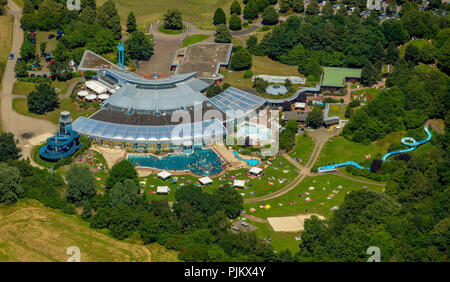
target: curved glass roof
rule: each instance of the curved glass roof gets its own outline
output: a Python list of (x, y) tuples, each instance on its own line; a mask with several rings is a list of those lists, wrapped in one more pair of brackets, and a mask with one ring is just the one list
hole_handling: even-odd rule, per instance
[(115, 124), (91, 119), (84, 117), (80, 117), (73, 123), (72, 128), (78, 133), (92, 137), (96, 137), (105, 139), (121, 141), (137, 142), (158, 141), (165, 141), (190, 140), (193, 138), (208, 138), (221, 136), (225, 133), (225, 129), (221, 122), (217, 120), (212, 120), (190, 123), (183, 123), (178, 125), (162, 126), (140, 126)]
[(179, 83), (184, 81), (194, 76), (195, 72), (188, 73), (184, 74), (176, 74), (172, 76), (167, 78), (153, 79), (147, 79), (140, 76), (132, 72), (125, 71), (121, 70), (111, 69), (104, 69), (103, 72), (112, 76), (117, 79), (125, 80), (129, 83), (133, 84), (152, 85), (166, 85)]

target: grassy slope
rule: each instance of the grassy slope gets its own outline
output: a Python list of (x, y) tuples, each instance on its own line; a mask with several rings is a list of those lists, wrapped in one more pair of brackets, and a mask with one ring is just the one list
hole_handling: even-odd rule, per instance
[[(214, 29), (212, 18), (217, 7), (221, 7), (228, 14), (232, 1), (230, 0), (186, 0), (182, 1), (176, 0), (135, 0), (131, 1), (127, 0), (114, 0), (120, 16), (122, 25), (126, 24), (127, 17), (130, 11), (133, 11), (136, 17), (137, 23), (140, 27), (148, 26), (149, 24), (158, 20), (162, 20), (164, 14), (169, 9), (175, 8), (181, 11), (183, 19), (203, 29)], [(99, 6), (106, 2), (106, 0), (97, 0), (97, 6)]]
[(314, 146), (314, 142), (310, 136), (298, 135), (296, 138), (296, 144), (293, 150), (287, 154), (293, 158), (298, 158), (302, 159), (301, 165), (305, 165), (307, 163), (312, 152)]
[[(35, 90), (36, 85), (38, 85), (38, 83), (20, 81), (16, 81), (14, 84), (13, 89), (13, 94), (22, 95), (28, 95), (31, 91)], [(63, 96), (66, 92), (70, 84), (75, 81), (79, 79), (80, 78), (72, 78), (72, 79), (65, 82), (58, 81), (56, 80), (51, 83), (51, 86), (59, 89), (59, 94)]]
[[(262, 218), (284, 216), (290, 216), (300, 214), (307, 212), (321, 214), (327, 218), (331, 217), (333, 213), (330, 208), (337, 205), (338, 207), (342, 202), (347, 192), (361, 189), (365, 184), (355, 182), (339, 176), (333, 175), (323, 175), (315, 177), (308, 177), (294, 189), (286, 194), (275, 199), (263, 202), (270, 205), (271, 209), (260, 208), (261, 202), (257, 203), (245, 204), (244, 207), (246, 213)], [(252, 221), (250, 222), (259, 228), (255, 231), (259, 238), (266, 238), (270, 236), (272, 240), (271, 245), (278, 251), (289, 249), (293, 252), (299, 251), (298, 246), (300, 242), (295, 239), (296, 236), (300, 236), (302, 232), (274, 232), (269, 223), (257, 223)], [(383, 186), (367, 185), (370, 190), (381, 192)], [(326, 199), (332, 192), (332, 190), (340, 191), (330, 200)], [(257, 210), (253, 213), (249, 212), (250, 207)], [(307, 203), (306, 197), (310, 197), (312, 201)], [(343, 189), (337, 189), (337, 185), (342, 185)], [(314, 190), (308, 190), (310, 186), (314, 187)], [(289, 205), (295, 201), (296, 205)], [(324, 186), (327, 190), (321, 190)], [(310, 195), (304, 193), (309, 191)], [(303, 197), (298, 196), (303, 193)], [(278, 206), (280, 202), (283, 206)]]
[(405, 136), (405, 132), (399, 131), (400, 132), (395, 132), (388, 135), (383, 139), (373, 142), (369, 145), (364, 145), (360, 143), (349, 141), (343, 137), (331, 138), (326, 144), (322, 150), (320, 156), (314, 165), (324, 165), (330, 163), (338, 163), (346, 161), (364, 162), (366, 155), (371, 154), (372, 159), (377, 154), (385, 154), (390, 145), (394, 143), (400, 143), (401, 138)]
[(13, 206), (9, 207), (0, 206), (0, 261), (65, 261), (70, 257), (66, 253), (66, 249), (71, 246), (77, 246), (81, 252), (81, 261), (178, 261), (176, 252), (167, 250), (156, 244), (146, 246), (113, 239), (105, 233), (90, 228), (87, 222), (83, 221), (75, 216), (67, 215), (59, 211), (44, 207), (41, 203), (33, 200), (24, 200)]
[(199, 34), (195, 34), (197, 35), (192, 35), (187, 37), (183, 42), (181, 46), (181, 47), (185, 47), (196, 43), (204, 40), (210, 37), (209, 35)]

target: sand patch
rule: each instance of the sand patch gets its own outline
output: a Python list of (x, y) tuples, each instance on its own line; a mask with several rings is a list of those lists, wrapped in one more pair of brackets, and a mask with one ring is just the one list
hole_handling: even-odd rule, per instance
[(300, 214), (295, 216), (279, 217), (271, 217), (267, 218), (268, 221), (270, 225), (271, 225), (275, 232), (294, 232), (303, 231), (304, 229), (304, 221), (309, 218), (313, 215), (317, 216), (320, 219), (325, 219), (324, 217), (318, 214)]

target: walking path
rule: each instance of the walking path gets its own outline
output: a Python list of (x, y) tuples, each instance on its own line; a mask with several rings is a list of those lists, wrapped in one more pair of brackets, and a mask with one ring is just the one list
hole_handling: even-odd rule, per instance
[[(14, 69), (16, 60), (8, 60), (5, 71), (2, 83), (1, 98), (1, 103), (0, 114), (3, 132), (12, 132), (19, 141), (19, 145), (22, 149), (22, 156), (25, 157), (29, 156), (34, 138), (43, 138), (39, 136), (47, 136), (57, 131), (57, 125), (47, 120), (33, 118), (21, 115), (15, 112), (12, 107), (12, 99), (17, 96), (12, 95), (13, 85), (16, 80)], [(11, 54), (13, 52), (16, 56), (20, 53), (20, 49), (23, 42), (24, 33), (20, 26), (20, 21), (22, 14), (21, 9), (11, 0), (8, 3), (10, 14), (14, 14), (14, 19)]]

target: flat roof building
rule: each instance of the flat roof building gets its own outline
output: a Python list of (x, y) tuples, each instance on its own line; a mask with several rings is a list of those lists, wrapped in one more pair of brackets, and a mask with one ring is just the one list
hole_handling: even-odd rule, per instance
[(327, 67), (325, 67), (324, 70), (321, 87), (321, 90), (328, 90), (332, 89), (341, 90), (344, 88), (344, 85), (347, 80), (359, 81), (361, 77), (361, 69), (351, 68)]

